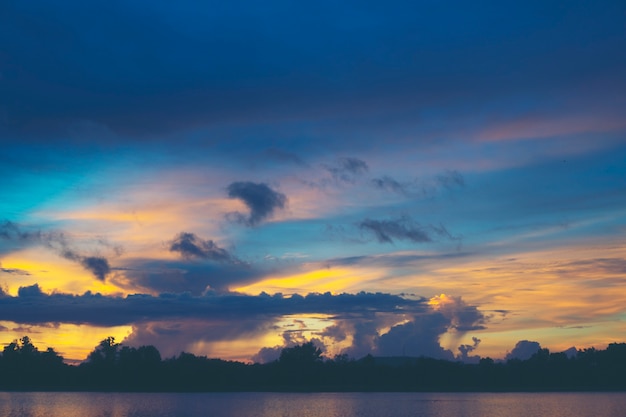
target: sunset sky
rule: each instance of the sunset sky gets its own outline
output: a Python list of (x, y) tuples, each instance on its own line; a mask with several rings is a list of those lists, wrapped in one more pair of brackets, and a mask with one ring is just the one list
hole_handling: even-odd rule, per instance
[(0, 4), (0, 344), (28, 335), (41, 350), (50, 345), (69, 360), (81, 360), (107, 335), (130, 346), (155, 345), (166, 358), (185, 351), (225, 359), (270, 361), (282, 347), (313, 340), (328, 356), (401, 355), (466, 360), (474, 355), (505, 358), (520, 340), (536, 341), (553, 352), (626, 341), (626, 5), (625, 1), (408, 1), (222, 2), (9, 0)]

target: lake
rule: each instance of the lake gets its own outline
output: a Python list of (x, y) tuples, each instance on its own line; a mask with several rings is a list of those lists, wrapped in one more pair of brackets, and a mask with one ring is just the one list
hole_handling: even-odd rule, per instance
[(295, 417), (448, 417), (454, 416), (471, 417), (626, 417), (626, 393), (303, 393), (77, 393), (0, 392), (0, 415), (4, 417), (48, 417), (52, 416), (75, 417)]

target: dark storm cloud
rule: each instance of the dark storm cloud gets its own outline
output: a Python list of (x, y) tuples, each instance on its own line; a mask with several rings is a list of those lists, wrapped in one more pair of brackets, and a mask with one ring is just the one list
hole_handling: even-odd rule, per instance
[(401, 313), (425, 311), (427, 307), (423, 299), (408, 299), (395, 295), (378, 293), (338, 294), (309, 294), (305, 296), (284, 297), (279, 294), (271, 296), (266, 294), (253, 296), (230, 293), (218, 294), (210, 292), (203, 296), (193, 296), (189, 294), (165, 294), (154, 296), (137, 294), (124, 297), (105, 296), (88, 292), (82, 295), (75, 295), (56, 293), (49, 295), (43, 293), (37, 284), (32, 286), (19, 288), (17, 297), (7, 296), (0, 298), (0, 316), (5, 320), (25, 324), (58, 323), (89, 324), (99, 326), (113, 326), (145, 321), (200, 319), (207, 320), (231, 320), (235, 322), (244, 318), (255, 317), (263, 320), (295, 314), (322, 313), (342, 317), (354, 317), (360, 315), (370, 315), (374, 312), (387, 313)]
[[(99, 280), (104, 281), (111, 271), (109, 261), (104, 256), (84, 255), (72, 248), (72, 239), (64, 233), (56, 231), (51, 231), (31, 230), (21, 225), (8, 221), (4, 221), (0, 226), (0, 239), (4, 240), (11, 245), (7, 248), (0, 247), (0, 252), (7, 250), (36, 245), (41, 245), (55, 252), (63, 258), (80, 264), (84, 269), (90, 272)], [(121, 252), (121, 248), (110, 244), (105, 239), (97, 239), (96, 244), (102, 247), (111, 248), (118, 256)], [(14, 273), (19, 273), (16, 269)]]
[(204, 240), (193, 233), (182, 232), (170, 242), (169, 250), (173, 252), (178, 252), (183, 258), (188, 259), (196, 258), (228, 263), (232, 262), (236, 263), (240, 262), (225, 249), (220, 247), (212, 240)]
[(229, 197), (239, 199), (247, 206), (250, 211), (248, 217), (238, 212), (232, 213), (229, 216), (236, 221), (250, 227), (256, 226), (273, 215), (276, 210), (285, 208), (287, 201), (287, 197), (283, 194), (274, 190), (264, 183), (256, 183), (247, 181), (245, 182), (235, 182), (230, 184), (227, 189)]

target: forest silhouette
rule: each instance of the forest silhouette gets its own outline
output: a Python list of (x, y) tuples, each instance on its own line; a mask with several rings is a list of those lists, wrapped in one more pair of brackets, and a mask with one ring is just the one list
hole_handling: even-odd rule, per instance
[(52, 347), (40, 352), (27, 335), (5, 346), (0, 357), (0, 390), (79, 391), (136, 391), (147, 392), (168, 391), (172, 392), (213, 391), (571, 391), (626, 390), (626, 343), (612, 343), (604, 350), (588, 349), (580, 350), (568, 357), (565, 353), (550, 353), (548, 349), (541, 349), (527, 360), (512, 359), (500, 362), (484, 357), (476, 364), (426, 358), (394, 357), (382, 358), (369, 355), (356, 361), (342, 354), (331, 358), (324, 358), (320, 349), (311, 342), (283, 349), (278, 360), (265, 364), (253, 364), (209, 358), (184, 352), (175, 357), (163, 359), (155, 346), (131, 347), (116, 343), (112, 336), (102, 340), (80, 365), (69, 365)]

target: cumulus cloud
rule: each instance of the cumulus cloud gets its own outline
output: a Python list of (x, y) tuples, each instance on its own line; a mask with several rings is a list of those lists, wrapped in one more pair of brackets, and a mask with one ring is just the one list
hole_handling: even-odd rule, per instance
[(462, 333), (474, 330), (481, 330), (485, 328), (486, 318), (483, 313), (479, 311), (477, 307), (469, 305), (460, 297), (449, 296), (442, 294), (432, 298), (429, 302), (433, 309), (439, 312), (449, 320), (450, 324), (450, 328)]
[[(483, 329), (487, 319), (476, 307), (467, 305), (460, 297), (450, 297), (443, 295), (430, 299), (428, 309), (400, 314), (387, 314), (383, 312), (355, 317), (345, 316), (338, 320), (337, 323), (317, 333), (323, 338), (329, 338), (339, 343), (351, 336), (351, 344), (342, 352), (356, 358), (372, 353), (379, 356), (409, 356), (416, 357), (423, 356), (451, 360), (456, 357), (452, 351), (441, 346), (439, 340), (444, 333), (451, 333), (453, 340), (457, 340), (469, 331)], [(477, 344), (471, 349), (461, 344), (458, 349), (470, 352)], [(388, 329), (383, 333), (383, 329)]]
[[(453, 340), (457, 340), (468, 331), (484, 329), (487, 318), (474, 306), (467, 305), (460, 297), (453, 297), (442, 294), (431, 299), (428, 304), (432, 307), (430, 311), (406, 317), (406, 321), (392, 326), (387, 333), (380, 335), (373, 335), (373, 351), (380, 356), (423, 356), (451, 360), (455, 357), (452, 351), (441, 346), (438, 339), (445, 333), (452, 333)], [(462, 344), (459, 348), (467, 350)]]
[(184, 259), (194, 259), (192, 258), (206, 259), (219, 262), (237, 262), (237, 259), (230, 254), (227, 250), (220, 247), (212, 240), (204, 240), (193, 233), (181, 232), (170, 242), (169, 250), (173, 252), (178, 252)]
[(477, 348), (481, 341), (481, 340), (476, 337), (472, 337), (473, 344), (463, 344), (458, 347), (460, 354), (458, 358), (464, 362), (468, 363), (469, 362), (477, 363), (481, 358), (477, 356), (469, 356), (469, 354)]
[(375, 353), (380, 356), (422, 356), (448, 360), (453, 359), (454, 355), (448, 350), (443, 348), (439, 343), (439, 337), (447, 331), (450, 325), (450, 320), (441, 314), (434, 313), (414, 317), (411, 321), (394, 326), (386, 333), (379, 337), (376, 344)]
[(505, 360), (517, 359), (522, 360), (527, 360), (540, 350), (541, 348), (540, 344), (536, 341), (520, 340), (516, 344), (512, 351), (505, 356)]
[(42, 291), (38, 284), (35, 284), (30, 286), (20, 287), (18, 290), (18, 297), (24, 298), (33, 297), (40, 297), (45, 295)]
[(231, 213), (229, 217), (240, 223), (251, 227), (256, 226), (273, 215), (276, 210), (285, 208), (287, 201), (287, 197), (283, 194), (274, 190), (264, 183), (256, 183), (247, 181), (245, 182), (233, 182), (227, 188), (229, 198), (235, 198), (241, 200), (248, 208), (250, 212), (247, 216), (239, 212)]

